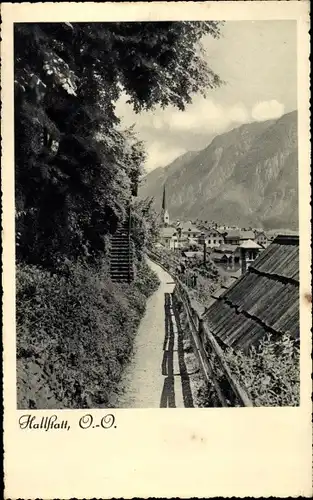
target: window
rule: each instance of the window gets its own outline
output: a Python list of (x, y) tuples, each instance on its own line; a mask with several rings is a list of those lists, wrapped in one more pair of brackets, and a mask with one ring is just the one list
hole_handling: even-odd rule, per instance
[(214, 239), (213, 243), (216, 244), (216, 239)]

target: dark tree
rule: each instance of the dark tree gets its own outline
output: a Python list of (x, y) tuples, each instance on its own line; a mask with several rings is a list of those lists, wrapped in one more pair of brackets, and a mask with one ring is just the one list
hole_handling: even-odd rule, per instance
[(205, 35), (220, 36), (220, 22), (180, 22), (134, 23), (32, 23), (15, 25), (15, 157), (17, 224), (18, 237), (17, 257), (29, 262), (52, 265), (65, 257), (74, 258), (82, 254), (94, 255), (103, 249), (103, 235), (115, 229), (117, 222), (125, 217), (127, 203), (141, 174), (144, 160), (144, 149), (134, 136), (132, 130), (121, 131), (119, 121), (115, 113), (115, 104), (122, 92), (126, 92), (136, 112), (159, 105), (163, 107), (172, 104), (182, 110), (190, 102), (194, 93), (203, 92), (220, 84), (219, 77), (205, 64), (199, 40)]

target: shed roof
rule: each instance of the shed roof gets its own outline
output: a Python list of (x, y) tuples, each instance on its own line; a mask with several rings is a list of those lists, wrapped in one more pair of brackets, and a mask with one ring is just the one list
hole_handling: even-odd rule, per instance
[(203, 252), (197, 251), (185, 251), (184, 254), (184, 256), (188, 258), (201, 257), (203, 256)]
[(235, 252), (237, 247), (235, 245), (227, 244), (221, 244), (219, 247), (215, 248), (215, 251), (219, 253), (225, 253), (225, 252), (229, 253), (233, 253)]
[(211, 251), (210, 256), (211, 260), (217, 261), (221, 261), (224, 257), (227, 257), (229, 259), (234, 254), (227, 252), (214, 252), (216, 251), (212, 252)]
[(270, 246), (264, 250), (249, 268), (247, 272), (221, 294), (217, 294), (216, 299), (205, 314), (205, 320), (213, 334), (225, 345), (238, 349), (247, 350), (251, 345), (255, 344), (268, 333), (280, 336), (288, 332), (295, 338), (299, 338), (299, 238), (294, 236), (278, 236)]

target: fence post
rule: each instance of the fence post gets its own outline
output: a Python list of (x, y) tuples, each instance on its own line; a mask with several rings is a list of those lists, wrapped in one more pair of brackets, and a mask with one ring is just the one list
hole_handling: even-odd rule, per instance
[(202, 346), (204, 346), (204, 334), (203, 323), (203, 319), (201, 318), (199, 318), (199, 336)]

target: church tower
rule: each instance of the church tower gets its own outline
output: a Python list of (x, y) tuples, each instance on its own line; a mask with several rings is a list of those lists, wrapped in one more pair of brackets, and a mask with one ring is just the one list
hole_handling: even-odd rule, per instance
[(169, 225), (169, 214), (167, 209), (166, 198), (166, 191), (165, 186), (164, 184), (163, 193), (162, 207), (163, 219), (164, 225), (167, 226)]

